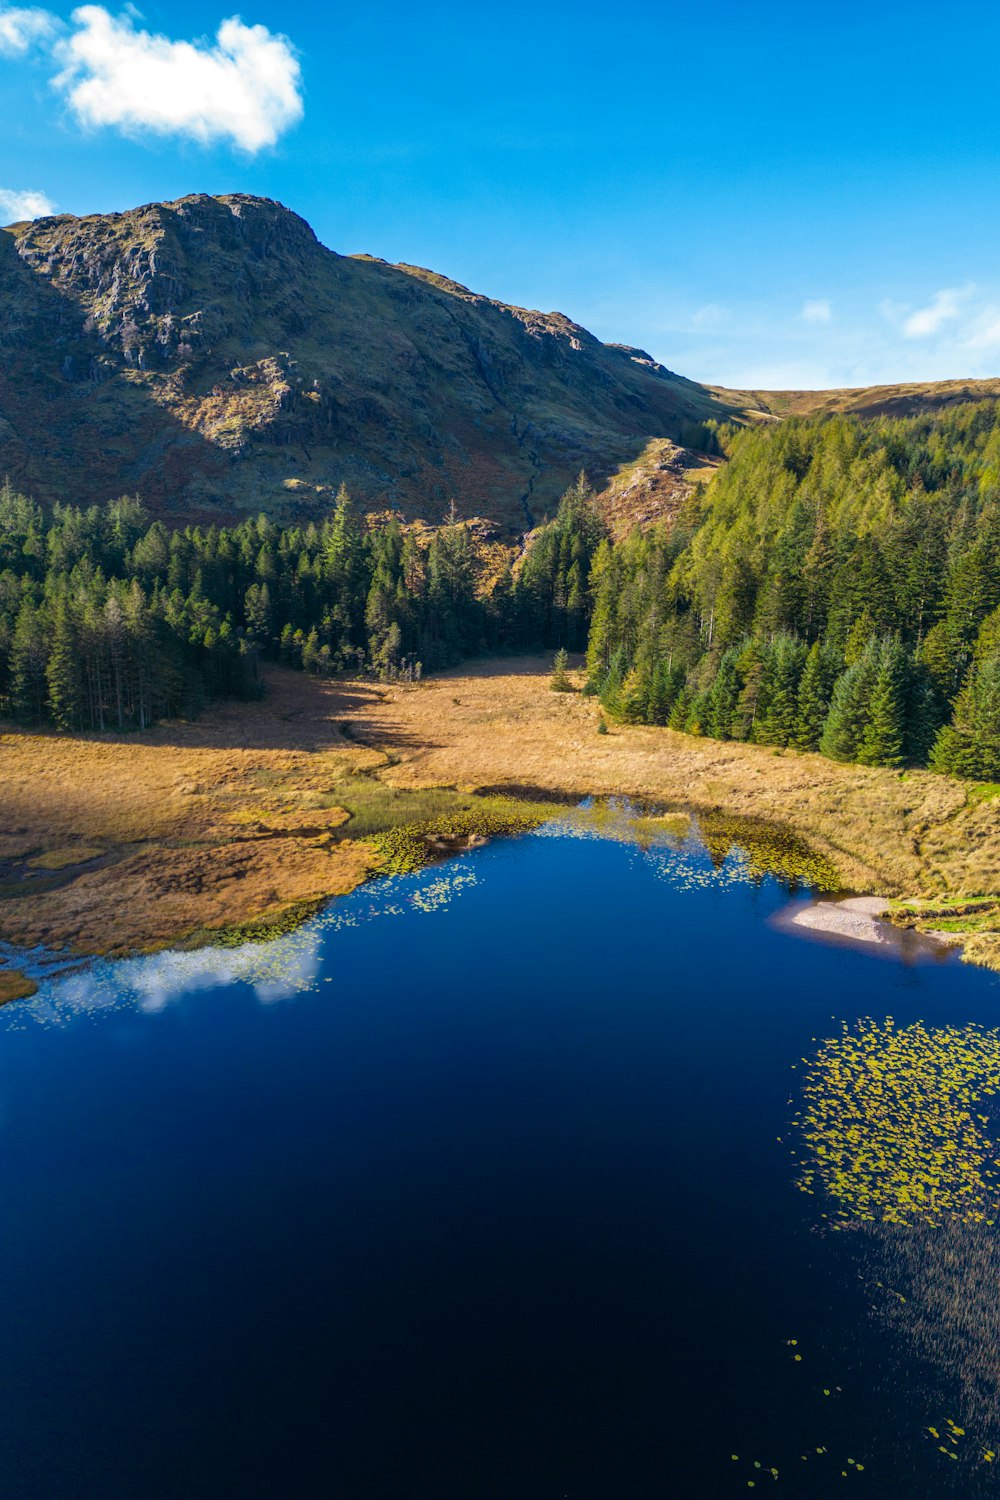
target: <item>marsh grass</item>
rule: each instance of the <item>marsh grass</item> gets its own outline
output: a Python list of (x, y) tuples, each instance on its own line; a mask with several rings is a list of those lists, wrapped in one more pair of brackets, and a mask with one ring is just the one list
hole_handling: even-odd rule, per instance
[(104, 847), (84, 844), (48, 850), (26, 862), (30, 868), (56, 872), (89, 862), (102, 856), (107, 852)]
[(296, 902), (270, 913), (265, 913), (254, 919), (215, 930), (202, 930), (190, 935), (183, 947), (196, 948), (209, 945), (230, 948), (239, 947), (247, 943), (266, 942), (293, 932), (305, 922), (317, 914), (326, 904), (326, 897)]
[(967, 793), (967, 806), (974, 807), (984, 802), (991, 801), (1000, 797), (1000, 783), (977, 783), (970, 787)]
[(491, 839), (531, 831), (553, 817), (552, 804), (528, 804), (505, 798), (472, 798), (472, 805), (467, 810), (458, 810), (423, 821), (402, 823), (376, 835), (368, 840), (380, 858), (379, 874), (406, 874), (418, 870), (430, 862)]
[(10, 969), (1, 969), (0, 974), (0, 1005), (16, 1000), (28, 998), (36, 993), (39, 987), (36, 981), (18, 970)]
[(913, 899), (892, 901), (888, 909), (889, 920), (896, 926), (921, 932), (948, 934), (964, 940), (966, 956), (992, 967), (1000, 968), (1000, 900), (993, 896), (945, 900)]
[(403, 789), (385, 783), (373, 775), (357, 774), (337, 782), (327, 796), (327, 804), (341, 806), (350, 814), (340, 831), (342, 837), (366, 841), (407, 824), (429, 824), (439, 820), (458, 817), (474, 813), (478, 800), (474, 794), (460, 793), (452, 786)]

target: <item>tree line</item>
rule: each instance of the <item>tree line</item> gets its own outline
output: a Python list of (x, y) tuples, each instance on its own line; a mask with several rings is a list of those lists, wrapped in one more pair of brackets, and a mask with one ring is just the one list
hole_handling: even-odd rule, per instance
[(665, 724), (692, 733), (821, 752), (839, 760), (886, 766), (923, 765), (977, 779), (1000, 779), (1000, 406), (986, 401), (920, 417), (793, 419), (769, 428), (719, 432), (728, 459), (706, 489), (694, 492), (672, 529), (657, 528), (598, 546), (591, 569), (592, 619), (588, 644), (588, 684), (611, 713), (627, 721)]
[(144, 728), (157, 719), (195, 714), (207, 701), (221, 696), (252, 697), (261, 692), (261, 661), (277, 661), (318, 674), (367, 671), (384, 678), (413, 677), (478, 653), (585, 646), (590, 608), (590, 563), (604, 531), (595, 516), (583, 475), (519, 561), (479, 545), (468, 526), (454, 520), (429, 532), (406, 527), (392, 514), (374, 523), (360, 520), (343, 489), (325, 520), (282, 527), (261, 515), (236, 526), (167, 528), (132, 497), (85, 509), (57, 505), (47, 512), (7, 484), (0, 489), (0, 711), (28, 724), (50, 724), (63, 731)]
[(413, 677), (478, 654), (543, 649), (587, 650), (588, 687), (614, 718), (822, 753), (837, 759), (884, 766), (926, 765), (966, 777), (1000, 780), (1000, 404), (985, 402), (918, 417), (792, 419), (770, 427), (712, 429), (726, 459), (707, 488), (695, 489), (675, 521), (611, 541), (584, 476), (564, 495), (555, 519), (532, 534), (520, 558), (502, 547), (481, 544), (470, 527), (454, 519), (435, 529), (407, 527), (396, 516), (361, 520), (343, 490), (324, 520), (284, 527), (261, 515), (233, 527), (166, 527), (129, 497), (103, 507), (43, 509), (7, 485), (0, 489), (0, 713), (65, 730), (141, 728), (163, 717), (190, 716), (211, 698), (259, 694), (263, 660), (278, 661), (313, 673), (368, 672), (383, 678)]

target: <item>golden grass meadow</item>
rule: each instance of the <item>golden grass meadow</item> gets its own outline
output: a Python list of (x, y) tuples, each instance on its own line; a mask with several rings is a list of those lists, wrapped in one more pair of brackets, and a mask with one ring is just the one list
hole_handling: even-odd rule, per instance
[[(613, 795), (697, 814), (710, 848), (737, 838), (747, 819), (781, 825), (849, 889), (884, 896), (896, 922), (946, 930), (965, 941), (968, 958), (1000, 964), (1000, 800), (984, 789), (925, 772), (899, 772), (839, 764), (815, 755), (695, 738), (661, 728), (618, 726), (598, 735), (599, 710), (592, 698), (549, 691), (549, 660), (536, 657), (477, 662), (411, 686), (314, 679), (278, 668), (268, 670), (268, 693), (260, 703), (219, 705), (196, 721), (165, 724), (140, 736), (61, 736), (6, 728), (0, 739), (4, 795), (0, 815), (0, 938), (15, 946), (67, 948), (81, 954), (121, 953), (281, 929), (328, 897), (347, 892), (377, 870), (411, 868), (413, 828), (432, 855), (540, 821), (547, 803)], [(22, 988), (8, 967), (0, 996), (12, 999)]]

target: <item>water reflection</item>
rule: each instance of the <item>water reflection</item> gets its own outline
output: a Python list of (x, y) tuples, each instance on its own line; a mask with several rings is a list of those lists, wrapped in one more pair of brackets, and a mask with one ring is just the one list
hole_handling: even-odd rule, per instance
[[(48, 975), (36, 1000), (3, 1011), (0, 1088), (4, 1117), (0, 1371), (8, 1391), (7, 1464), (48, 1499), (346, 1493), (360, 1500), (494, 1500), (569, 1493), (581, 1500), (730, 1500), (753, 1489), (824, 1500), (845, 1487), (868, 1500), (990, 1493), (1000, 1309), (995, 1228), (957, 1221), (969, 1175), (959, 1165), (933, 1222), (886, 1222), (885, 1204), (907, 1202), (927, 1125), (978, 1150), (979, 1212), (991, 1194), (989, 1105), (971, 1096), (928, 1110), (929, 1084), (912, 1049), (897, 1054), (883, 1028), (860, 1048), (857, 1016), (899, 1012), (897, 1035), (921, 1020), (947, 1086), (955, 1084), (952, 1051), (976, 1052), (964, 1021), (995, 1019), (995, 980), (960, 966), (871, 964), (863, 951), (794, 944), (767, 923), (800, 879), (787, 840), (742, 844), (728, 824), (706, 841), (696, 819), (617, 803), (595, 806), (421, 873), (371, 883), (276, 942), (154, 956)], [(811, 1058), (832, 1106), (816, 1118), (835, 1133), (823, 1158), (799, 1130), (789, 1165), (785, 1097)], [(152, 1392), (129, 1444), (100, 1445), (101, 1421), (147, 1378)], [(54, 1477), (49, 1413), (58, 1408), (75, 1472)], [(842, 1016), (864, 1068), (836, 1045)], [(788, 1107), (807, 1112), (813, 1098), (797, 1089)]]
[[(43, 953), (13, 955), (19, 968), (41, 983), (38, 995), (7, 1010), (4, 1023), (14, 1027), (32, 1022), (54, 1025), (66, 1017), (127, 1005), (151, 1014), (187, 996), (237, 982), (249, 986), (262, 1004), (276, 1003), (331, 981), (322, 977), (320, 955), (324, 940), (331, 932), (413, 912), (432, 913), (442, 910), (477, 878), (472, 862), (458, 858), (415, 875), (378, 878), (348, 898), (339, 899), (292, 933), (258, 942), (79, 964)], [(649, 870), (679, 892), (756, 885), (772, 874), (792, 888), (823, 875), (823, 865), (802, 841), (784, 829), (751, 820), (642, 807), (624, 798), (588, 799), (579, 808), (564, 812), (527, 837), (615, 842), (632, 846)]]
[(80, 1015), (126, 1006), (151, 1014), (187, 997), (235, 983), (247, 985), (262, 1005), (274, 1004), (333, 981), (321, 975), (321, 950), (327, 935), (342, 929), (362, 927), (382, 919), (416, 913), (432, 914), (443, 910), (478, 878), (470, 864), (460, 860), (415, 876), (390, 877), (372, 883), (346, 901), (337, 901), (295, 931), (270, 940), (229, 947), (212, 946), (188, 952), (175, 950), (128, 959), (104, 960), (52, 974), (43, 955), (19, 963), (42, 982), (36, 997), (7, 1008), (3, 1021), (12, 1027), (32, 1023), (54, 1025)]
[(871, 1294), (873, 1316), (907, 1353), (909, 1380), (922, 1369), (926, 1419), (923, 1435), (929, 1446), (959, 1465), (959, 1475), (985, 1469), (992, 1476), (1000, 1451), (1000, 1241), (993, 1227), (957, 1219), (937, 1225), (877, 1226), (859, 1236), (858, 1251), (861, 1270)]

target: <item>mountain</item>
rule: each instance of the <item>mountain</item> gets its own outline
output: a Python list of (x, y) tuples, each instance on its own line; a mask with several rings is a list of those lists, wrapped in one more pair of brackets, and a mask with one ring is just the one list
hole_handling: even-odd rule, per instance
[(685, 454), (676, 446), (706, 419), (734, 416), (739, 408), (725, 395), (674, 375), (640, 349), (604, 344), (564, 316), (509, 307), (422, 268), (335, 253), (322, 246), (304, 220), (274, 201), (241, 195), (196, 196), (113, 215), (50, 217), (0, 230), (0, 473), (40, 500), (85, 503), (136, 492), (164, 518), (222, 522), (262, 508), (277, 519), (321, 514), (342, 481), (365, 509), (394, 506), (407, 517), (438, 521), (454, 499), (460, 514), (480, 514), (515, 532), (540, 520), (582, 467), (600, 481), (638, 459), (653, 493), (682, 491)]
[(396, 508), (407, 518), (438, 522), (454, 501), (459, 515), (484, 517), (512, 535), (541, 521), (582, 467), (603, 489), (602, 506), (616, 532), (672, 513), (710, 462), (698, 454), (708, 420), (765, 421), (833, 411), (902, 415), (1000, 393), (1000, 381), (949, 382), (843, 391), (763, 392), (704, 386), (670, 372), (641, 349), (603, 343), (563, 315), (508, 306), (425, 269), (327, 250), (302, 218), (272, 200), (243, 195), (194, 196), (111, 215), (50, 217), (0, 230), (0, 473), (41, 501), (87, 503), (136, 492), (164, 519), (222, 523), (262, 509), (276, 519), (303, 519), (324, 513), (342, 482), (364, 509)]

